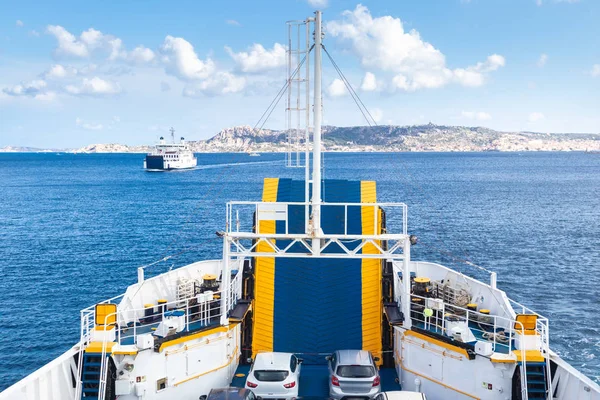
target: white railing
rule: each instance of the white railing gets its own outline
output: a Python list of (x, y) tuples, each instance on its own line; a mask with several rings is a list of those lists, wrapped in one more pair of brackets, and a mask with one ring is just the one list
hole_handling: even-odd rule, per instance
[[(178, 299), (154, 306), (151, 314), (146, 315), (148, 308), (125, 308), (105, 316), (104, 326), (108, 325), (110, 321), (125, 322), (126, 325), (115, 325), (116, 344), (120, 345), (129, 344), (134, 344), (138, 333), (153, 333), (153, 329), (158, 327), (165, 317), (165, 312), (178, 310), (184, 312), (185, 322), (179, 332), (203, 329), (212, 325), (219, 325), (222, 314), (228, 314), (235, 306), (242, 295), (242, 279), (243, 273), (241, 268), (232, 279), (229, 288), (223, 291), (217, 291), (210, 293), (206, 292), (183, 299)], [(75, 399), (81, 398), (82, 382), (83, 354), (85, 346), (92, 338), (92, 332), (95, 328), (95, 305), (81, 311), (81, 347), (79, 359), (77, 387), (75, 395)], [(106, 391), (106, 381), (108, 366), (107, 348), (108, 343), (106, 331), (103, 331), (104, 335), (102, 346), (98, 400), (104, 400)], [(100, 304), (108, 304), (123, 296), (119, 296), (105, 301)], [(225, 296), (225, 310), (221, 310), (221, 296)], [(185, 302), (185, 307), (181, 307), (181, 302)]]
[[(289, 235), (289, 221), (290, 211), (299, 210), (304, 217), (304, 227), (308, 227), (311, 204), (304, 202), (263, 202), (235, 201), (227, 203), (227, 233), (251, 233), (260, 232), (260, 221), (285, 221), (284, 231), (278, 234)], [(373, 209), (373, 232), (359, 232), (358, 235), (381, 236), (378, 214), (380, 207), (386, 211), (386, 221), (396, 223), (401, 222), (401, 227), (394, 232), (407, 235), (408, 215), (407, 205), (403, 203), (324, 203), (320, 204), (322, 210), (329, 207), (343, 209), (343, 232), (335, 232), (336, 235), (354, 236), (358, 234), (349, 234), (349, 212), (357, 212), (362, 215), (366, 209)], [(255, 215), (256, 221), (256, 227), (253, 223)], [(306, 232), (294, 232), (299, 235)], [(392, 231), (388, 226), (387, 231)]]
[[(477, 341), (492, 342), (493, 352), (498, 352), (499, 346), (505, 346), (508, 354), (512, 354), (512, 347), (515, 336), (518, 331), (524, 332), (524, 327), (521, 322), (496, 315), (486, 314), (443, 302), (442, 300), (434, 297), (425, 297), (412, 294), (410, 304), (412, 325), (428, 331), (451, 337), (448, 330), (447, 313), (466, 323), (466, 327), (470, 330)], [(527, 400), (526, 352), (523, 346), (520, 351), (521, 355), (521, 382), (522, 398)], [(431, 316), (425, 315), (425, 309), (429, 309), (433, 312)], [(474, 323), (478, 326), (474, 327), (469, 322)], [(419, 302), (413, 301), (420, 298)]]

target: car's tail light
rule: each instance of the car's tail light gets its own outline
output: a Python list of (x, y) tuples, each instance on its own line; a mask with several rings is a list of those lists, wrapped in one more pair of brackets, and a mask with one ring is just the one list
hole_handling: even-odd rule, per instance
[(378, 376), (376, 376), (373, 382), (373, 387), (381, 385), (380, 384), (380, 377)]
[(253, 388), (255, 388), (259, 385), (250, 381), (247, 381), (246, 383), (248, 387)]
[(293, 388), (296, 386), (296, 382), (294, 381), (283, 385), (284, 387), (288, 389)]
[(340, 386), (339, 383), (339, 379), (337, 377), (333, 376), (332, 375), (331, 382), (333, 386)]

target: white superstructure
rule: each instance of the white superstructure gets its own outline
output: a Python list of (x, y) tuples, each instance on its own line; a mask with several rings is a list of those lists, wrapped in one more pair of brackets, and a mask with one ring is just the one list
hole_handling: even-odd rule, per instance
[(174, 130), (172, 127), (170, 131), (172, 139), (172, 143), (166, 143), (164, 137), (160, 137), (160, 143), (156, 145), (153, 151), (147, 154), (144, 163), (144, 168), (148, 170), (162, 170), (185, 169), (193, 168), (197, 166), (197, 159), (183, 137), (181, 138), (179, 143), (175, 143), (174, 134)]

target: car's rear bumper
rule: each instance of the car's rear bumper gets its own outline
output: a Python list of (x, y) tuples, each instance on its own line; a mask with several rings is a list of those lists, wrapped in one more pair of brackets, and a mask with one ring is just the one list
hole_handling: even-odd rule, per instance
[(344, 392), (341, 388), (330, 385), (330, 391), (329, 395), (331, 399), (336, 400), (348, 400), (361, 399), (366, 400), (374, 398), (381, 390), (381, 386), (373, 387), (369, 392), (361, 393), (354, 393)]

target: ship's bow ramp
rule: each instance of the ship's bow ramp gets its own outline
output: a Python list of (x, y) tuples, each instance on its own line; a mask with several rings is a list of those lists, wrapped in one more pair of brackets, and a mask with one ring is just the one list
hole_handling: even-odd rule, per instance
[[(325, 362), (325, 356), (339, 349), (363, 349), (371, 351), (376, 356), (380, 356), (382, 346), (381, 333), (382, 304), (381, 297), (381, 260), (375, 259), (347, 258), (292, 258), (258, 257), (255, 262), (255, 284), (254, 317), (252, 341), (253, 353), (269, 351), (294, 352), (303, 358), (306, 364), (319, 364)], [(321, 223), (324, 234), (342, 234), (346, 230), (348, 235), (379, 233), (381, 228), (381, 211), (374, 206), (323, 206)], [(327, 203), (376, 203), (376, 184), (372, 181), (325, 180), (322, 187), (323, 201)], [(305, 195), (305, 182), (286, 179), (267, 178), (264, 183), (263, 202), (303, 202)], [(288, 212), (288, 233), (305, 233), (305, 214), (303, 206), (290, 206)], [(259, 233), (285, 233), (286, 221), (260, 221), (258, 227)], [(342, 253), (341, 248), (334, 244), (325, 249), (324, 253)], [(377, 249), (372, 244), (361, 248), (360, 253), (376, 253)], [(273, 251), (270, 245), (261, 243), (258, 249), (261, 253)], [(360, 240), (343, 243), (347, 247), (353, 249), (360, 245)], [(282, 240), (276, 243), (280, 249), (291, 242)]]

